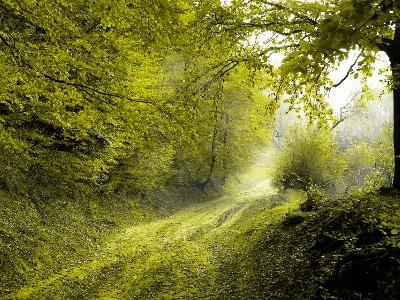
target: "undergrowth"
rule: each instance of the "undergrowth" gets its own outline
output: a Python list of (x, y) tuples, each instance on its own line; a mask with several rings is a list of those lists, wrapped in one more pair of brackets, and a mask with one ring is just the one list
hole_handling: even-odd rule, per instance
[[(3, 193), (1, 234), (1, 291), (3, 296), (24, 286), (17, 294), (23, 298), (40, 299), (54, 293), (63, 298), (84, 299), (94, 297), (153, 299), (391, 299), (400, 298), (400, 259), (399, 236), (400, 214), (399, 195), (395, 192), (384, 195), (355, 193), (342, 199), (325, 199), (311, 209), (304, 209), (307, 193), (290, 190), (285, 194), (258, 196), (246, 203), (244, 198), (225, 198), (200, 204), (163, 219), (144, 213), (135, 201), (102, 202), (93, 200), (88, 205), (57, 201), (50, 205), (34, 204), (27, 199), (18, 202), (18, 210), (11, 195)], [(147, 224), (132, 226), (150, 220)]]
[(87, 199), (73, 202), (66, 199), (54, 199), (50, 202), (38, 201), (34, 202), (29, 198), (7, 192), (0, 192), (0, 297), (29, 283), (45, 278), (66, 268), (70, 268), (87, 260), (103, 245), (106, 239), (124, 227), (153, 219), (151, 213), (141, 208), (138, 201), (131, 199)]
[(227, 275), (222, 279), (229, 288), (220, 291), (221, 298), (238, 299), (377, 299), (400, 299), (400, 259), (399, 234), (400, 214), (399, 195), (394, 193), (389, 195), (369, 194), (354, 194), (343, 199), (330, 200), (312, 211), (303, 211), (299, 208), (287, 213), (285, 218), (279, 222), (265, 223), (264, 229), (258, 232), (258, 236), (252, 240), (253, 230), (242, 232), (241, 236), (246, 242), (239, 238), (231, 247), (232, 253), (223, 259), (220, 272)]

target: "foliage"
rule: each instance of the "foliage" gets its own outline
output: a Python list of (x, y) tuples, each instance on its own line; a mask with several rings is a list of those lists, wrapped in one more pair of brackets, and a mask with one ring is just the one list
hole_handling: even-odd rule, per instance
[(364, 182), (366, 177), (370, 173), (374, 163), (374, 155), (372, 146), (367, 142), (357, 142), (352, 147), (346, 150), (344, 155), (349, 167), (347, 171), (347, 181), (349, 186), (362, 186)]
[[(376, 52), (383, 50), (390, 54), (390, 47), (396, 47), (393, 38), (394, 29), (400, 13), (398, 6), (394, 0), (354, 1), (295, 1), (291, 0), (275, 1), (260, 0), (251, 2), (239, 0), (233, 2), (227, 10), (232, 14), (227, 13), (216, 16), (213, 21), (226, 30), (234, 30), (241, 33), (244, 37), (266, 35), (266, 42), (254, 45), (252, 53), (260, 62), (262, 66), (271, 69), (274, 74), (271, 88), (274, 92), (277, 99), (282, 98), (289, 103), (291, 108), (297, 110), (304, 109), (307, 116), (320, 123), (322, 118), (330, 120), (332, 112), (325, 101), (325, 94), (339, 85), (343, 81), (333, 82), (329, 76), (330, 72), (337, 67), (338, 63), (348, 58), (352, 51), (358, 52), (358, 57), (344, 78), (361, 76), (365, 85), (365, 79), (373, 74), (373, 64), (376, 59)], [(274, 53), (280, 53), (283, 57), (282, 63), (276, 67), (269, 58)]]
[(378, 225), (387, 237), (390, 243), (393, 247), (400, 248), (400, 210), (396, 209), (398, 210), (394, 210), (391, 214), (387, 213), (383, 213), (379, 216), (382, 221)]
[(329, 130), (325, 129), (313, 128), (303, 129), (300, 127), (296, 126), (288, 130), (285, 139), (285, 143), (278, 161), (276, 171), (274, 175), (274, 183), (277, 187), (290, 188), (299, 188), (305, 191), (318, 188), (328, 188), (333, 187), (342, 180), (343, 173), (347, 166), (343, 158), (339, 152), (337, 144)]
[(306, 200), (301, 204), (300, 209), (303, 211), (310, 211), (315, 210), (324, 206), (325, 206), (328, 199), (327, 197), (326, 190), (324, 190), (319, 186), (316, 184), (312, 184), (308, 185), (305, 191), (306, 195)]
[[(400, 256), (400, 251), (393, 249), (389, 239), (379, 230), (379, 218), (382, 213), (392, 214), (394, 206), (397, 211), (398, 203), (398, 195), (384, 196), (358, 194), (341, 199), (330, 199), (326, 204), (311, 213), (294, 210), (278, 223), (265, 226), (263, 231), (254, 233), (252, 231), (246, 232), (245, 238), (255, 245), (248, 252), (244, 252), (241, 263), (243, 271), (237, 275), (237, 258), (240, 250), (228, 260), (230, 263), (227, 277), (232, 281), (232, 277), (256, 298), (297, 299), (341, 299), (370, 298), (397, 299), (399, 279), (398, 260)], [(241, 290), (232, 292), (226, 291), (229, 296)], [(260, 240), (254, 243), (254, 238)], [(371, 283), (365, 286), (365, 282)], [(232, 276), (229, 271), (233, 271)]]
[(345, 151), (345, 156), (348, 166), (346, 173), (346, 180), (348, 187), (361, 187), (370, 192), (378, 190), (383, 187), (389, 187), (391, 183), (393, 174), (393, 157), (387, 154), (393, 150), (392, 137), (392, 128), (391, 124), (386, 124), (382, 129), (376, 139), (370, 142), (357, 142), (350, 148)]
[[(222, 31), (233, 31), (241, 34), (251, 49), (248, 54), (260, 68), (264, 68), (274, 74), (270, 89), (275, 96), (275, 101), (282, 99), (288, 103), (290, 108), (296, 111), (303, 110), (311, 122), (334, 124), (333, 112), (325, 100), (328, 93), (340, 85), (349, 77), (359, 78), (363, 84), (362, 97), (366, 99), (372, 96), (366, 80), (374, 74), (374, 65), (379, 51), (385, 52), (390, 62), (390, 68), (380, 70), (389, 75), (388, 86), (393, 92), (396, 104), (400, 100), (399, 69), (400, 59), (399, 55), (400, 49), (400, 8), (397, 1), (392, 0), (354, 1), (337, 1), (333, 0), (321, 1), (272, 0), (268, 1), (263, 0), (251, 1), (237, 0), (228, 5), (225, 12), (217, 15), (213, 19), (213, 24)], [(394, 117), (394, 144), (395, 151), (393, 187), (400, 188), (400, 121)], [(341, 63), (350, 57), (353, 52), (357, 56), (341, 80), (335, 82), (329, 76)], [(280, 64), (274, 64), (273, 56), (279, 53), (283, 58)], [(400, 114), (395, 110), (395, 116)]]
[[(15, 174), (18, 178), (7, 177), (6, 188), (40, 197), (51, 195), (56, 191), (62, 194), (72, 194), (83, 190), (79, 187), (86, 186), (93, 190), (116, 164), (118, 158), (131, 151), (142, 151), (148, 144), (148, 127), (139, 128), (139, 123), (148, 122), (152, 113), (155, 120), (163, 115), (153, 115), (157, 109), (154, 103), (136, 96), (147, 97), (144, 91), (149, 84), (154, 84), (161, 79), (163, 73), (159, 66), (151, 67), (150, 62), (156, 58), (143, 52), (144, 47), (136, 47), (136, 51), (129, 50), (134, 43), (150, 43), (147, 38), (156, 34), (143, 35), (146, 31), (129, 32), (130, 24), (127, 20), (137, 20), (144, 11), (144, 2), (125, 10), (118, 1), (112, 4), (82, 1), (72, 3), (45, 1), (1, 2), (1, 15), (3, 24), (0, 68), (5, 75), (1, 86), (1, 110), (2, 128), (9, 137), (8, 154), (24, 150), (20, 157), (22, 168), (17, 168)], [(156, 14), (149, 12), (143, 18), (153, 18)], [(152, 98), (166, 93), (154, 91)]]
[[(30, 195), (35, 198), (50, 198), (56, 194), (75, 196), (84, 193), (132, 193), (145, 195), (166, 185), (172, 180), (179, 184), (222, 178), (238, 171), (239, 166), (249, 158), (255, 145), (261, 141), (256, 138), (263, 129), (260, 125), (264, 120), (259, 112), (262, 98), (256, 98), (262, 89), (253, 84), (251, 78), (259, 75), (243, 67), (231, 72), (239, 64), (235, 59), (226, 65), (226, 59), (235, 56), (241, 48), (234, 35), (228, 33), (214, 34), (207, 26), (207, 15), (221, 5), (218, 1), (208, 1), (201, 4), (188, 1), (134, 1), (73, 1), (1, 1), (0, 6), (0, 18), (2, 22), (0, 33), (0, 68), (3, 74), (0, 84), (0, 133), (2, 137), (0, 164), (4, 169), (0, 182), (3, 188)], [(246, 150), (239, 142), (239, 135), (248, 146)]]
[[(121, 297), (118, 293), (128, 286), (126, 293), (156, 298), (161, 295), (165, 278), (181, 292), (166, 296), (187, 298), (188, 291), (204, 295), (203, 290), (211, 281), (220, 297), (236, 295), (236, 288), (246, 286), (241, 293), (253, 296), (285, 296), (310, 297), (334, 273), (336, 262), (364, 255), (357, 249), (368, 248), (376, 258), (375, 246), (398, 246), (398, 212), (390, 216), (391, 206), (380, 212), (377, 204), (343, 201), (316, 213), (294, 212), (286, 220), (289, 226), (279, 226), (283, 216), (300, 201), (266, 210), (275, 203), (262, 198), (251, 206), (241, 199), (233, 203), (227, 198), (182, 212), (177, 217), (122, 231), (114, 238), (107, 240), (98, 256), (93, 255), (103, 242), (101, 233), (129, 219), (146, 220), (135, 203), (127, 202), (117, 194), (145, 196), (169, 186), (201, 187), (222, 184), (250, 161), (254, 150), (268, 139), (268, 121), (280, 98), (284, 98), (294, 110), (304, 109), (307, 116), (323, 124), (332, 115), (323, 97), (335, 85), (327, 76), (335, 64), (346, 59), (352, 50), (360, 54), (346, 76), (371, 76), (376, 51), (383, 50), (393, 57), (393, 34), (400, 15), (396, 1), (325, 1), (312, 3), (300, 1), (233, 0), (231, 5), (222, 5), (220, 0), (193, 1), (185, 0), (128, 1), (4, 0), (0, 2), (0, 143), (1, 226), (0, 231), (1, 270), (7, 277), (3, 284), (7, 292), (29, 281), (35, 285), (19, 292), (23, 296), (61, 292), (61, 297), (84, 298), (94, 291), (98, 297)], [(288, 135), (275, 177), (275, 186), (303, 188), (310, 200), (324, 201), (322, 191), (340, 182), (346, 165), (330, 132), (326, 130), (293, 128)], [(361, 145), (348, 152), (354, 171), (377, 163), (365, 183), (373, 188), (382, 185), (393, 161), (386, 159), (389, 142), (385, 139), (373, 148)], [(269, 61), (273, 53), (284, 53), (283, 63), (277, 67)], [(206, 272), (216, 270), (223, 279), (219, 283)], [(132, 270), (141, 272), (133, 274), (143, 286), (132, 284)], [(258, 34), (266, 39), (265, 43), (253, 43)], [(311, 278), (308, 290), (299, 278)], [(383, 240), (376, 227), (391, 235)], [(269, 98), (264, 96), (266, 86), (273, 90)], [(191, 271), (180, 268), (189, 260)], [(219, 269), (212, 264), (219, 258), (221, 265)], [(358, 153), (364, 154), (363, 160), (356, 162)], [(188, 290), (181, 278), (189, 278)], [(318, 266), (316, 273), (309, 265), (313, 263)], [(210, 220), (217, 209), (220, 214)], [(95, 199), (100, 194), (104, 203)]]
[(198, 96), (203, 103), (202, 107), (197, 107), (198, 113), (192, 118), (196, 125), (193, 129), (193, 135), (190, 143), (191, 147), (180, 147), (177, 153), (175, 163), (177, 167), (177, 175), (175, 179), (179, 182), (185, 181), (189, 178), (196, 181), (201, 182), (208, 180), (220, 181), (224, 182), (227, 177), (240, 171), (252, 160), (254, 151), (265, 145), (268, 138), (268, 128), (264, 125), (269, 116), (262, 112), (263, 103), (266, 99), (260, 96), (263, 87), (257, 86), (252, 88), (245, 85), (246, 81), (251, 87), (250, 79), (254, 74), (241, 67), (226, 76), (223, 82), (211, 88), (202, 95)]

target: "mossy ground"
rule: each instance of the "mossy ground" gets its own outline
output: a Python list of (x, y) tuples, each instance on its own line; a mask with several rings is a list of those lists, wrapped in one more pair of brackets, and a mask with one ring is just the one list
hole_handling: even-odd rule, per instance
[[(119, 224), (115, 229), (99, 230), (81, 215), (82, 220), (77, 220), (71, 224), (71, 216), (67, 210), (63, 212), (65, 220), (53, 220), (54, 224), (46, 224), (37, 232), (31, 234), (32, 240), (47, 234), (49, 238), (38, 245), (34, 245), (30, 251), (35, 260), (40, 260), (46, 272), (42, 271), (37, 264), (21, 273), (32, 273), (32, 276), (26, 276), (20, 284), (8, 286), (10, 290), (4, 289), (3, 294), (5, 299), (44, 299), (48, 298), (67, 299), (84, 299), (91, 298), (114, 299), (197, 299), (224, 297), (228, 290), (240, 290), (240, 282), (234, 282), (227, 274), (224, 264), (228, 258), (246, 255), (249, 249), (261, 239), (266, 226), (280, 222), (286, 213), (299, 205), (301, 198), (297, 193), (290, 194), (289, 198), (277, 196), (269, 184), (270, 164), (266, 163), (252, 168), (245, 174), (236, 180), (240, 183), (224, 196), (214, 200), (192, 205), (168, 217), (153, 220), (149, 217), (137, 214), (137, 207), (132, 208), (132, 217), (142, 217), (140, 224), (125, 224), (121, 227), (121, 218), (114, 220), (103, 220), (101, 216), (107, 216), (95, 202), (87, 206), (90, 215), (104, 226), (111, 226)], [(24, 256), (13, 251), (13, 265), (17, 265), (15, 259), (27, 260)], [(65, 250), (75, 240), (77, 252)], [(60, 264), (56, 265), (54, 255), (60, 257)], [(15, 274), (15, 270), (10, 271), (4, 270), (4, 274)], [(50, 229), (54, 226), (65, 226), (61, 229)], [(38, 225), (43, 218), (37, 217)], [(34, 250), (40, 249), (41, 254), (37, 254)], [(25, 221), (33, 222), (32, 218)], [(245, 275), (241, 280), (247, 280)]]
[[(395, 299), (397, 282), (391, 274), (397, 274), (394, 268), (389, 275), (378, 265), (373, 267), (378, 281), (386, 283), (387, 291), (374, 290), (365, 292), (347, 287), (339, 291), (331, 283), (342, 284), (341, 272), (335, 275), (335, 269), (344, 260), (357, 255), (374, 254), (375, 249), (390, 248), (391, 239), (382, 234), (381, 217), (398, 210), (398, 194), (386, 196), (362, 195), (327, 201), (312, 211), (304, 212), (299, 209), (305, 198), (305, 193), (290, 190), (283, 195), (270, 187), (270, 163), (257, 165), (235, 180), (224, 197), (191, 205), (169, 216), (159, 217), (144, 212), (135, 201), (117, 199), (113, 202), (90, 201), (80, 205), (61, 202), (39, 206), (3, 194), (2, 215), (8, 217), (1, 220), (1, 294), (4, 299), (323, 299), (356, 299), (357, 295), (365, 295), (364, 299), (379, 299), (370, 295), (383, 295), (388, 299)], [(396, 221), (389, 218), (388, 225)]]
[(57, 199), (51, 202), (33, 201), (25, 197), (7, 192), (0, 192), (0, 297), (6, 295), (15, 290), (33, 282), (39, 281), (59, 273), (68, 268), (72, 268), (85, 262), (104, 246), (107, 240), (125, 226), (130, 226), (155, 218), (151, 213), (140, 208), (138, 201), (125, 199), (89, 199), (74, 202), (64, 199)]

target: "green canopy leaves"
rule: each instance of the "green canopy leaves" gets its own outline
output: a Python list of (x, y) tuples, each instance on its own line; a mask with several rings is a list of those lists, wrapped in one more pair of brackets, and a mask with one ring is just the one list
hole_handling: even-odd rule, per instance
[[(243, 57), (238, 34), (219, 32), (209, 25), (213, 15), (223, 11), (218, 0), (195, 3), (188, 1), (43, 1), (0, 1), (0, 67), (3, 75), (0, 80), (0, 133), (3, 138), (1, 163), (5, 170), (0, 176), (0, 183), (6, 188), (43, 197), (57, 192), (74, 194), (95, 189), (108, 192), (145, 193), (160, 188), (170, 180), (189, 183), (194, 180), (202, 181), (225, 176), (237, 170), (239, 160), (235, 167), (230, 167), (239, 156), (242, 146), (232, 137), (246, 127), (257, 127), (261, 119), (253, 119), (253, 89), (251, 85), (251, 75), (243, 69), (238, 73), (229, 75)], [(233, 156), (222, 158), (228, 146)], [(248, 139), (250, 148), (258, 139)]]

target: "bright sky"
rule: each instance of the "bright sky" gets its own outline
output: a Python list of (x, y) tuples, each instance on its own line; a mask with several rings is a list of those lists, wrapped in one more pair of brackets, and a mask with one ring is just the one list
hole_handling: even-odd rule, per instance
[[(344, 106), (357, 91), (361, 91), (362, 86), (361, 77), (354, 79), (353, 75), (349, 75), (347, 79), (339, 86), (333, 89), (326, 99), (331, 105), (335, 113), (339, 113), (341, 107)], [(388, 74), (380, 74), (380, 70), (389, 67), (390, 65), (387, 55), (382, 52), (378, 52), (376, 57), (377, 59), (374, 65), (375, 72), (372, 77), (369, 78), (367, 82), (368, 87), (379, 94), (385, 89), (385, 85), (384, 81), (387, 75)], [(350, 53), (349, 58), (342, 62), (337, 68), (337, 70), (332, 72), (330, 76), (334, 83), (340, 82), (345, 76), (350, 67), (356, 59), (357, 55), (355, 52)], [(284, 56), (280, 53), (276, 53), (269, 58), (269, 62), (276, 66), (280, 65)], [(255, 37), (253, 42), (258, 43), (262, 43), (269, 39), (264, 36), (260, 35)], [(352, 69), (356, 72), (357, 65)]]
[[(352, 95), (357, 91), (361, 91), (361, 78), (355, 79), (352, 74), (338, 87), (333, 89), (326, 99), (331, 105), (335, 113), (339, 113), (340, 108), (347, 103)], [(376, 71), (372, 77), (368, 79), (367, 84), (372, 90), (376, 90), (380, 92), (385, 88), (385, 84), (383, 81), (388, 74), (380, 74), (380, 70), (389, 66), (389, 61), (387, 56), (383, 52), (377, 53), (377, 60), (374, 66)], [(356, 59), (356, 53), (351, 53), (348, 59), (342, 62), (338, 67), (337, 71), (332, 72), (331, 79), (336, 83), (340, 81), (346, 74), (349, 68)], [(250, 43), (263, 43), (268, 39), (269, 33), (263, 33), (263, 34), (255, 36), (251, 39)], [(269, 61), (277, 67), (281, 62), (284, 55), (278, 53), (270, 57)], [(222, 3), (229, 6), (233, 0), (221, 0)], [(316, 0), (307, 0), (311, 2)]]
[[(355, 79), (351, 74), (338, 88), (333, 89), (328, 97), (328, 101), (331, 105), (335, 112), (338, 112), (341, 107), (346, 104), (349, 99), (355, 91), (361, 90), (361, 79), (359, 78)], [(387, 55), (380, 51), (377, 55), (377, 60), (374, 65), (375, 69), (374, 75), (368, 79), (367, 84), (371, 89), (379, 92), (385, 89), (385, 85), (384, 81), (387, 74), (379, 74), (379, 71), (384, 68), (386, 68), (390, 65)], [(348, 59), (342, 62), (339, 67), (337, 71), (331, 73), (332, 80), (336, 83), (340, 81), (346, 75), (347, 71), (352, 64), (355, 60), (357, 55), (355, 53), (351, 53)]]

